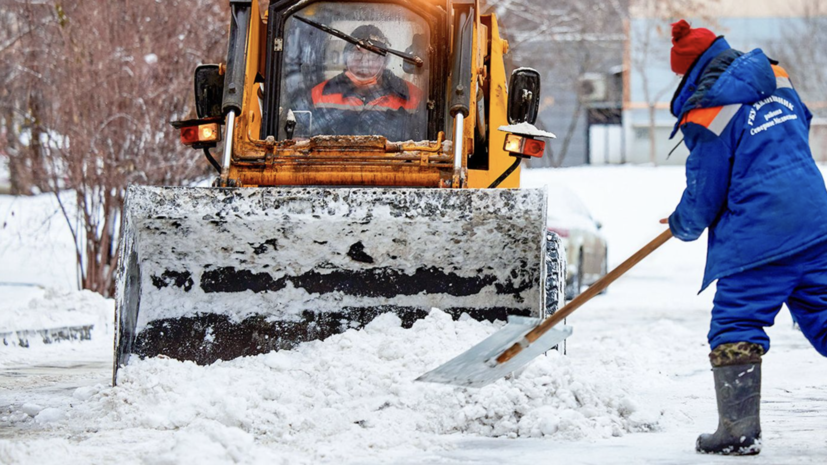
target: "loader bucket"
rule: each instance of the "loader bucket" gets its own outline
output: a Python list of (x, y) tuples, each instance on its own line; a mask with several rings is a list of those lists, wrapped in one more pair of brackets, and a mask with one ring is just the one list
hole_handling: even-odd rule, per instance
[(192, 188), (130, 187), (126, 195), (117, 292), (117, 323), (115, 373), (133, 354), (142, 357), (162, 355), (203, 364), (282, 349), (365, 325), (382, 312), (395, 312), (408, 327), (435, 306), (457, 317), (465, 312), (478, 319), (504, 319), (509, 315), (543, 317), (546, 194), (544, 190), (361, 188)]

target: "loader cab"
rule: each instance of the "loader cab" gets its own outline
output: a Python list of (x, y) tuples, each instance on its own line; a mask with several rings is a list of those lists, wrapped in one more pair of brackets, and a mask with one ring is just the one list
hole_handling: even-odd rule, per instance
[[(519, 157), (543, 155), (538, 142), (531, 151), (523, 150), (532, 134), (509, 144), (502, 128), (519, 122), (508, 116), (509, 94), (520, 94), (520, 112), (537, 104), (540, 90), (509, 86), (504, 63), (509, 44), (500, 35), (495, 15), (480, 15), (480, 0), (273, 0), (265, 17), (259, 14), (259, 0), (229, 0), (232, 12), (226, 64), (200, 69), (209, 79), (196, 79), (196, 100), (207, 100), (199, 105), (199, 119), (175, 122), (182, 132), (182, 143), (202, 150), (219, 175), (215, 184), (224, 187), (311, 185), (462, 188), (519, 187)], [(220, 159), (209, 152), (223, 141)]]
[(261, 139), (272, 136), (278, 141), (289, 139), (301, 140), (319, 136), (384, 136), (388, 141), (435, 140), (444, 120), (437, 95), (445, 91), (444, 83), (435, 83), (434, 72), (443, 69), (444, 52), (438, 53), (436, 45), (444, 35), (446, 15), (435, 3), (399, 0), (382, 2), (334, 1), (299, 2), (288, 0), (270, 4), (267, 43), (273, 44), (272, 52), (267, 54), (266, 73), (262, 103)]

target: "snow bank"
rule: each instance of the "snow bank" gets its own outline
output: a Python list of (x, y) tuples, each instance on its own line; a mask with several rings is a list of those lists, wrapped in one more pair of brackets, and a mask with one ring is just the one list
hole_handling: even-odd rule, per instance
[[(64, 291), (51, 288), (35, 290), (29, 294), (34, 296), (27, 302), (17, 301), (9, 302), (0, 309), (0, 334), (7, 334), (19, 331), (31, 331), (72, 327), (92, 326), (104, 337), (112, 332), (114, 310), (112, 300), (108, 300), (96, 293), (89, 291)], [(31, 338), (30, 342), (37, 344), (37, 338)]]
[[(161, 358), (136, 361), (119, 372), (119, 387), (101, 385), (78, 388), (64, 406), (41, 411), (28, 407), (39, 427), (69, 430), (79, 435), (95, 431), (124, 430), (166, 432), (164, 449), (171, 464), (182, 454), (216, 454), (244, 462), (262, 459), (277, 451), (300, 456), (314, 462), (369, 455), (377, 451), (405, 451), (450, 448), (455, 435), (510, 438), (599, 439), (655, 427), (661, 412), (644, 409), (642, 400), (633, 398), (624, 386), (615, 382), (622, 369), (608, 350), (594, 352), (608, 364), (595, 372), (593, 364), (578, 366), (578, 361), (553, 351), (528, 366), (519, 375), (476, 390), (416, 382), (412, 379), (463, 351), (497, 329), (500, 325), (464, 318), (457, 322), (435, 308), (428, 317), (406, 330), (394, 314), (381, 316), (361, 331), (351, 330), (323, 341), (308, 342), (291, 351), (276, 352), (203, 366)], [(0, 443), (0, 454), (14, 450), (16, 446)]]

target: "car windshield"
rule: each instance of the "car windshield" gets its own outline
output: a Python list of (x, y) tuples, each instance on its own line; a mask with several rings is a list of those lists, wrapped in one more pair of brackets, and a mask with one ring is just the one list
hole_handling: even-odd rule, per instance
[[(395, 141), (426, 140), (429, 63), (428, 56), (430, 30), (424, 19), (399, 5), (370, 3), (341, 3), (321, 2), (307, 6), (290, 17), (285, 23), (283, 67), (279, 108), (281, 121), (287, 121), (291, 111), (296, 122), (292, 138), (306, 138), (319, 135), (379, 135)], [(280, 139), (289, 137), (284, 124), (279, 130)], [(354, 39), (366, 43), (366, 48), (354, 44)], [(414, 58), (421, 58), (422, 63), (416, 64)]]
[(568, 222), (589, 223), (593, 222), (590, 212), (579, 197), (573, 191), (566, 187), (559, 185), (547, 185), (548, 199), (548, 215), (549, 221)]

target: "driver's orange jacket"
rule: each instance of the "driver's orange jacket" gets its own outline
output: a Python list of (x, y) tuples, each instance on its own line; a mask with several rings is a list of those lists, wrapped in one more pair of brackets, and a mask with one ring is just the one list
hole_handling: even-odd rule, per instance
[(312, 101), (315, 107), (348, 110), (354, 110), (358, 107), (369, 107), (373, 110), (396, 110), (403, 109), (411, 112), (418, 107), (422, 98), (422, 91), (411, 83), (398, 77), (386, 69), (375, 85), (362, 89), (343, 73), (338, 75), (315, 86), (311, 92)]

